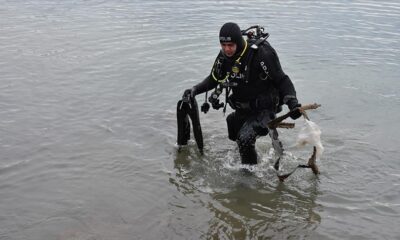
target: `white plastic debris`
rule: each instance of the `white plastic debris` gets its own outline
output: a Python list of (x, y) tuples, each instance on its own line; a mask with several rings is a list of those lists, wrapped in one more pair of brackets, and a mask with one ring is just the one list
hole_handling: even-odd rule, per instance
[(300, 146), (304, 146), (308, 144), (309, 144), (316, 147), (316, 159), (320, 159), (324, 150), (320, 139), (321, 131), (318, 125), (315, 123), (311, 121), (304, 119), (304, 124), (298, 135), (297, 140), (297, 145)]

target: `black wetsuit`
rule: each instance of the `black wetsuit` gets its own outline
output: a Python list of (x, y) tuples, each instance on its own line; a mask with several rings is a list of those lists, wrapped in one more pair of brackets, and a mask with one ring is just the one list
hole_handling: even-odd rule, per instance
[(216, 87), (219, 81), (229, 82), (231, 86), (231, 94), (229, 97), (229, 103), (235, 111), (227, 116), (229, 139), (237, 142), (243, 164), (257, 164), (257, 154), (255, 150), (256, 137), (268, 134), (268, 130), (266, 126), (267, 122), (274, 118), (277, 111), (278, 111), (279, 105), (293, 101), (297, 102), (295, 89), (290, 79), (282, 70), (276, 51), (265, 41), (255, 50), (250, 48), (252, 42), (247, 42), (241, 50), (233, 57), (228, 59), (221, 51), (215, 61), (212, 71), (208, 77), (194, 87), (196, 94), (203, 93)]

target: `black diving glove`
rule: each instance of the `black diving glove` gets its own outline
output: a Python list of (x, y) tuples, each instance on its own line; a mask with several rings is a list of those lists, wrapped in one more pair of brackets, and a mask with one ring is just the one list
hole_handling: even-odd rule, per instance
[(182, 99), (186, 99), (188, 100), (193, 99), (196, 95), (196, 89), (194, 86), (193, 88), (187, 89), (185, 90), (183, 94)]
[(287, 104), (290, 110), (291, 111), (295, 109), (297, 109), (291, 113), (290, 117), (294, 120), (295, 120), (302, 116), (302, 114), (299, 109), (300, 106), (301, 108), (301, 104), (298, 103), (297, 99), (294, 99), (290, 100)]

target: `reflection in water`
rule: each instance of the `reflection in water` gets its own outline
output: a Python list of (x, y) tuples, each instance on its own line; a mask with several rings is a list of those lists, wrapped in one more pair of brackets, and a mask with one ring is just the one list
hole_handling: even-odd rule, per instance
[[(0, 239), (71, 239), (170, 239), (233, 238), (275, 238), (309, 239), (308, 234), (313, 234), (312, 239), (399, 239), (398, 220), (400, 215), (399, 130), (396, 126), (400, 117), (399, 105), (400, 101), (400, 1), (389, 0), (327, 1), (189, 1), (185, 0), (115, 1), (53, 1), (32, 0), (28, 1), (1, 1), (0, 67), (1, 71), (0, 144)], [(271, 36), (269, 40), (279, 53), (284, 69), (294, 81), (302, 104), (320, 102), (323, 107), (309, 116), (323, 129), (325, 152), (319, 166), (322, 171), (319, 184), (310, 170), (298, 170), (281, 186), (270, 168), (273, 163), (266, 161), (250, 171), (250, 176), (241, 175), (237, 149), (227, 138), (225, 121), (220, 112), (211, 110), (207, 115), (201, 114), (206, 155), (200, 157), (194, 143), (177, 156), (170, 150), (176, 139), (176, 103), (186, 89), (205, 77), (219, 49), (217, 38), (219, 29), (225, 21), (236, 21), (243, 27), (258, 24), (265, 26)], [(303, 152), (293, 151), (306, 162), (312, 150), (308, 148)], [(288, 144), (295, 141), (286, 134), (281, 134)], [(283, 163), (284, 172), (289, 172), (293, 165)], [(260, 148), (268, 153), (269, 142)], [(201, 103), (204, 96), (197, 96)]]
[(210, 204), (209, 209), (216, 214), (210, 222), (210, 227), (207, 238), (218, 239), (224, 236), (231, 238), (240, 239), (260, 237), (276, 237), (278, 236), (293, 237), (301, 235), (307, 235), (315, 229), (320, 222), (320, 216), (313, 210), (317, 206), (315, 202), (316, 192), (316, 185), (311, 186), (308, 190), (310, 191), (308, 196), (288, 188), (283, 184), (278, 184), (276, 188), (270, 187), (267, 189), (263, 190), (240, 186), (227, 193), (218, 193), (212, 194), (213, 199), (216, 200), (216, 204)]
[[(201, 206), (211, 212), (211, 218), (208, 222), (208, 231), (202, 234), (202, 238), (209, 239), (246, 239), (283, 237), (288, 238), (293, 237), (297, 238), (310, 236), (322, 220), (316, 209), (320, 206), (315, 202), (318, 195), (318, 183), (315, 178), (306, 179), (302, 186), (295, 183), (281, 183), (274, 178), (266, 182), (252, 172), (244, 174), (236, 170), (231, 170), (229, 174), (220, 174), (224, 159), (214, 161), (208, 165), (206, 156), (195, 156), (193, 148), (185, 151), (177, 154), (175, 161), (175, 176), (170, 178), (170, 182), (186, 197), (194, 201), (201, 201)], [(219, 159), (218, 155), (212, 158)]]

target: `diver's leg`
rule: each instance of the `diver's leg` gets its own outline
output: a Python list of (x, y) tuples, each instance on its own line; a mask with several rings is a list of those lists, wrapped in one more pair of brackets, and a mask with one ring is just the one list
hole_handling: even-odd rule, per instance
[(257, 153), (255, 149), (255, 144), (257, 136), (257, 134), (253, 126), (256, 120), (254, 117), (252, 117), (244, 123), (237, 135), (237, 139), (236, 141), (238, 145), (242, 164), (257, 164)]
[(240, 151), (241, 159), (243, 164), (257, 164), (257, 153), (255, 149), (255, 143), (258, 136), (266, 136), (268, 133), (268, 129), (266, 125), (270, 120), (273, 116), (270, 111), (265, 110), (249, 117), (240, 129), (238, 133), (237, 140), (236, 139)]
[(227, 122), (228, 136), (230, 140), (235, 141), (237, 140), (238, 133), (241, 128), (245, 122), (246, 120), (246, 115), (244, 115), (241, 113), (236, 111), (229, 114), (226, 119)]

